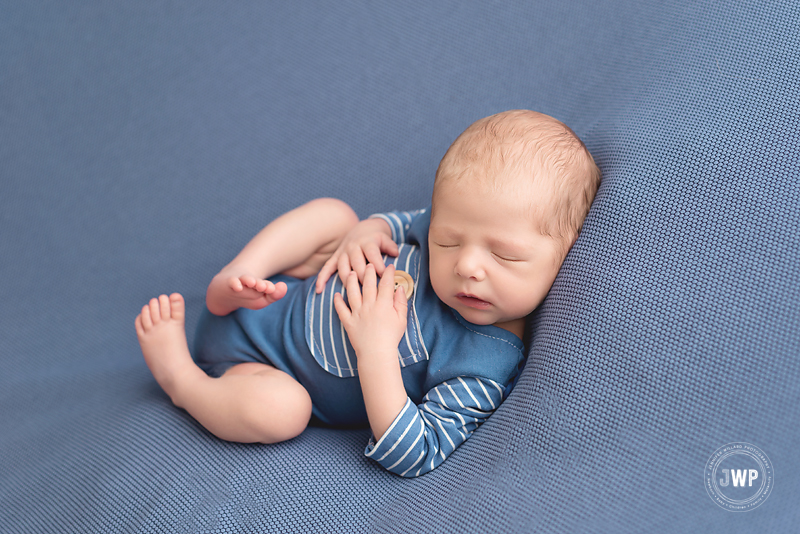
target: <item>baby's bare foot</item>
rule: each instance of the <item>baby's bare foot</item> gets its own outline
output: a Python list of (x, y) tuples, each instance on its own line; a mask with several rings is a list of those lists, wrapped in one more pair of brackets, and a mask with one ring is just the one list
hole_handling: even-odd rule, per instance
[(281, 282), (274, 284), (270, 281), (256, 278), (250, 275), (241, 275), (237, 276), (220, 273), (212, 281), (207, 294), (207, 305), (210, 311), (217, 315), (225, 315), (240, 308), (245, 308), (255, 310), (263, 308), (285, 296), (287, 289), (286, 283)]
[(176, 292), (169, 296), (160, 295), (158, 299), (154, 298), (145, 306), (135, 320), (135, 327), (145, 360), (155, 379), (177, 406), (176, 396), (183, 383), (205, 374), (192, 360), (188, 347), (185, 332), (185, 305), (183, 297)]

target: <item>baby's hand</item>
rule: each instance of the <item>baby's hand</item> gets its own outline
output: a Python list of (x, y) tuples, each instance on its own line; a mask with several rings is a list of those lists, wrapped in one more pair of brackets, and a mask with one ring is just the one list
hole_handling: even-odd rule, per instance
[(334, 294), (334, 306), (360, 362), (367, 358), (383, 356), (396, 358), (398, 346), (405, 332), (407, 320), (407, 301), (404, 290), (399, 287), (395, 290), (394, 285), (394, 265), (387, 266), (379, 283), (374, 266), (370, 264), (365, 269), (363, 288), (359, 288), (357, 277), (352, 271), (345, 284), (350, 307), (345, 303), (341, 293)]
[(316, 292), (321, 293), (331, 275), (337, 271), (341, 280), (345, 283), (351, 271), (355, 271), (359, 281), (363, 283), (367, 264), (373, 265), (378, 276), (383, 276), (385, 265), (382, 258), (383, 253), (396, 257), (398, 253), (398, 247), (391, 237), (391, 231), (387, 223), (380, 219), (367, 219), (360, 222), (350, 230), (334, 253), (327, 261), (317, 275)]

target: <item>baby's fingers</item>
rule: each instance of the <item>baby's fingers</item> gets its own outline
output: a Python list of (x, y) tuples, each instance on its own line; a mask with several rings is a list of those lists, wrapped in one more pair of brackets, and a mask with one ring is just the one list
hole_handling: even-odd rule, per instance
[(342, 323), (347, 323), (351, 317), (352, 313), (350, 309), (344, 301), (342, 294), (337, 292), (334, 296), (334, 307)]
[(369, 302), (373, 302), (376, 300), (378, 293), (378, 282), (375, 268), (373, 264), (368, 264), (365, 269), (363, 284), (362, 283), (363, 300)]
[(394, 307), (401, 321), (405, 325), (407, 320), (408, 300), (406, 296), (405, 291), (402, 287), (397, 287), (399, 288), (394, 289), (393, 302)]
[(318, 294), (322, 292), (327, 282), (332, 274), (337, 271), (339, 257), (335, 254), (330, 258), (328, 259), (318, 273), (315, 288)]
[(380, 250), (385, 253), (391, 256), (396, 257), (399, 253), (399, 248), (396, 242), (392, 240), (389, 236), (382, 234), (381, 239)]
[(385, 266), (382, 254), (380, 249), (377, 244), (372, 243), (366, 246), (364, 250), (364, 254), (368, 262), (374, 266), (376, 271), (378, 275), (382, 275), (384, 271)]
[(394, 291), (394, 279), (395, 267), (390, 264), (386, 268), (378, 285), (378, 298), (383, 300), (390, 301), (393, 299)]
[(364, 257), (364, 253), (361, 247), (354, 247), (349, 254), (349, 266), (355, 271), (358, 276), (359, 281), (363, 281), (364, 277), (365, 269), (367, 265), (366, 261)]
[(362, 296), (357, 275), (353, 270), (347, 277), (346, 288), (350, 309), (354, 311), (360, 308), (362, 303)]
[(339, 258), (337, 268), (339, 277), (344, 285), (347, 281), (348, 277), (352, 270), (349, 257), (347, 254), (342, 254)]

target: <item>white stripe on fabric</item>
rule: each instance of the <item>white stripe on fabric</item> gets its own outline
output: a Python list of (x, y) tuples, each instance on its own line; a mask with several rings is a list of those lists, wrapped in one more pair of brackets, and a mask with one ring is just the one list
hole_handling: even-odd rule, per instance
[[(407, 399), (406, 403), (401, 411), (381, 438), (375, 446), (375, 448), (379, 448), (378, 447), (384, 439), (386, 435), (390, 434), (398, 423), (402, 418), (404, 414), (409, 408), (409, 406), (414, 406), (410, 399)], [(380, 460), (384, 459), (386, 455), (384, 455)], [(408, 428), (407, 428), (403, 435), (407, 432)], [(392, 449), (385, 454), (388, 454), (393, 448)]]
[[(416, 309), (416, 300), (419, 292), (415, 290), (412, 296), (411, 302), (412, 316), (413, 320), (415, 324), (416, 331), (419, 332), (419, 344), (424, 354), (424, 359), (429, 361), (430, 357), (422, 334), (422, 329), (420, 324), (418, 315)], [(416, 268), (419, 272), (419, 263)], [(415, 361), (419, 361), (417, 358)]]
[(467, 384), (463, 379), (462, 377), (457, 377), (457, 379), (462, 385), (472, 399), (475, 403), (476, 406), (480, 407), (481, 405), (479, 401), (476, 398)]
[[(430, 418), (440, 421), (453, 421), (453, 418), (448, 418), (433, 411), (429, 405), (425, 404), (420, 408), (432, 417)], [(444, 411), (451, 412), (446, 406), (440, 405), (438, 406)], [(464, 434), (460, 430), (458, 427), (454, 427), (457, 432), (461, 433), (462, 438), (466, 439)]]
[(457, 394), (456, 393), (452, 387), (448, 382), (444, 382), (443, 385), (445, 385), (451, 393), (455, 398), (461, 408), (465, 408), (465, 407), (459, 395)]
[[(343, 347), (345, 357), (347, 362), (347, 366), (350, 371), (350, 375), (351, 377), (355, 376), (349, 352), (345, 338), (346, 335), (343, 323), (340, 322), (340, 326), (341, 336)], [(341, 294), (344, 299), (346, 290), (343, 283), (341, 293)]]
[(503, 392), (503, 391), (500, 385), (497, 383), (493, 381), (489, 381), (490, 384), (494, 385), (500, 394), (502, 400)]
[(337, 371), (339, 377), (342, 377), (342, 367), (338, 359), (336, 348), (336, 343), (333, 326), (333, 315), (335, 312), (333, 304), (333, 296), (338, 278), (334, 278), (330, 291), (328, 309), (328, 329), (330, 334), (330, 338), (333, 360), (335, 363)]
[(417, 443), (422, 437), (424, 434), (425, 427), (424, 423), (421, 423), (421, 429), (419, 434), (417, 437), (408, 448), (401, 458), (396, 461), (395, 463), (385, 469), (390, 470), (400, 464), (413, 449)]
[[(404, 439), (408, 432), (409, 432), (415, 421), (420, 420), (418, 413), (414, 413), (412, 420), (408, 424), (402, 433), (395, 442), (384, 455), (377, 460), (380, 461), (385, 460), (387, 456), (392, 453), (395, 449)], [(384, 435), (388, 434), (390, 432), (387, 430)]]
[[(441, 421), (438, 417), (435, 422), (437, 424), (441, 431), (445, 436), (453, 449), (454, 451), (456, 447), (449, 435), (449, 433), (445, 429), (441, 423)], [(440, 447), (440, 452), (441, 450), (441, 445)], [(462, 433), (462, 437), (464, 437), (463, 435)], [(443, 454), (443, 458), (444, 460), (444, 456)]]
[[(328, 371), (328, 356), (325, 350), (325, 331), (323, 317), (325, 317), (325, 293), (322, 293), (319, 297), (319, 346), (322, 353), (322, 360), (325, 365), (325, 370)], [(318, 297), (314, 297), (315, 299)]]
[[(323, 366), (326, 371), (329, 371), (328, 361), (326, 355), (324, 344), (324, 334), (321, 317), (323, 316), (322, 312), (324, 304), (324, 293), (317, 295), (315, 292), (312, 297), (311, 316), (310, 330), (312, 339), (312, 354), (321, 358)], [(319, 300), (320, 308), (320, 316), (319, 343), (317, 343), (317, 339), (314, 333), (313, 327), (314, 323), (313, 319), (316, 312), (316, 304)], [(322, 354), (317, 354), (317, 347)]]
[[(491, 397), (485, 387), (483, 383), (483, 380), (479, 380), (478, 382), (493, 410), (497, 408), (496, 407)], [(502, 391), (501, 393), (501, 399), (502, 397)]]
[[(405, 471), (400, 474), (400, 476), (404, 476), (420, 462), (424, 457), (424, 451), (425, 450), (421, 451), (417, 458)], [(418, 470), (417, 475), (419, 475), (419, 471)]]
[(398, 234), (396, 241), (401, 243), (405, 242), (405, 231), (404, 224), (400, 218), (394, 213), (388, 213), (388, 217), (395, 221), (397, 226)]
[[(481, 404), (477, 399), (467, 384), (463, 379), (462, 377), (457, 377), (458, 379), (462, 384), (478, 408), (481, 408)], [(474, 411), (478, 411), (476, 410), (471, 410)]]
[(316, 358), (316, 341), (313, 328), (314, 320), (314, 314), (316, 295), (312, 286), (309, 291), (309, 294), (311, 298), (310, 315), (308, 327), (309, 329), (311, 341), (310, 346), (311, 351), (313, 356)]
[[(439, 387), (437, 386), (434, 390), (439, 396), (441, 402), (440, 405), (445, 410), (449, 411), (458, 417), (462, 425), (462, 426), (466, 426), (466, 422), (461, 415), (456, 412), (450, 408), (447, 403), (444, 399), (442, 395)], [(463, 433), (457, 428), (460, 435), (461, 433), (462, 438), (466, 439)], [(456, 397), (457, 401), (459, 399)]]

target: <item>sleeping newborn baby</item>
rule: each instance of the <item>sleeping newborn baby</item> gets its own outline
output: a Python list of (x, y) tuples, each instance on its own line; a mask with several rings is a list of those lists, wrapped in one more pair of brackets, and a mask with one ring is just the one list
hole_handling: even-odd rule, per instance
[(157, 382), (174, 402), (220, 439), (242, 442), (275, 443), (300, 435), (313, 417), (326, 425), (349, 427), (369, 425), (373, 433), (364, 453), (389, 471), (409, 478), (435, 469), (495, 411), (512, 389), (527, 354), (522, 340), (527, 316), (544, 300), (568, 252), (577, 237), (600, 182), (600, 172), (583, 143), (566, 125), (542, 113), (517, 109), (477, 120), (455, 140), (438, 165), (430, 208), (377, 214), (361, 222), (349, 206), (335, 199), (316, 199), (273, 220), (210, 282), (193, 354), (189, 354), (184, 325), (184, 299), (177, 293), (152, 299), (134, 320), (143, 355)]

